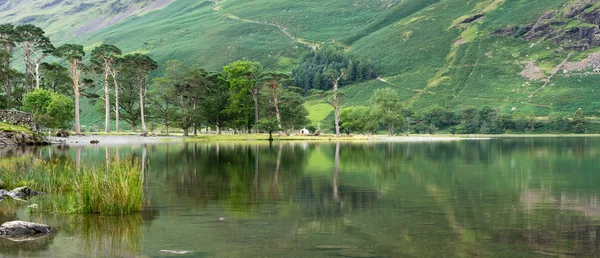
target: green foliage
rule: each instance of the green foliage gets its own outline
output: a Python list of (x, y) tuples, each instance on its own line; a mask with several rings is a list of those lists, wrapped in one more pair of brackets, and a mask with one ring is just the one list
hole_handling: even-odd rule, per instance
[(395, 126), (402, 126), (405, 122), (405, 118), (402, 116), (401, 111), (403, 106), (401, 102), (397, 92), (389, 87), (384, 89), (379, 89), (375, 91), (371, 99), (371, 103), (373, 108), (373, 112), (378, 121), (386, 125), (389, 135), (393, 135), (395, 130)]
[(579, 109), (574, 113), (572, 122), (573, 126), (573, 132), (578, 134), (585, 133), (585, 118), (583, 112), (581, 108), (577, 108)]
[(200, 110), (202, 118), (210, 125), (216, 128), (217, 134), (220, 134), (222, 127), (231, 120), (231, 116), (228, 110), (231, 105), (231, 92), (225, 79), (219, 73), (212, 73), (207, 76), (208, 82), (205, 96), (204, 94), (200, 102)]
[[(103, 68), (107, 65), (111, 65), (123, 52), (117, 47), (113, 45), (105, 44), (101, 44), (101, 45), (93, 49), (91, 53), (91, 62), (97, 66)], [(103, 71), (107, 73), (109, 71)]]
[(72, 99), (63, 95), (58, 94), (48, 90), (37, 89), (25, 95), (23, 101), (23, 110), (33, 113), (33, 114), (37, 122), (47, 127), (65, 129), (70, 127), (73, 119), (74, 107), (74, 103)]
[(422, 117), (423, 122), (430, 126), (432, 125), (437, 128), (442, 129), (450, 126), (455, 125), (455, 116), (454, 112), (450, 110), (436, 105), (427, 109), (423, 112)]
[[(233, 122), (234, 126), (241, 128), (247, 126), (256, 124), (259, 120), (258, 115), (258, 97), (262, 88), (261, 79), (263, 75), (263, 68), (261, 64), (257, 62), (237, 61), (223, 67), (223, 76), (228, 84), (232, 94), (230, 97), (230, 106), (228, 109), (229, 114), (234, 118)], [(249, 121), (250, 114), (253, 110), (252, 103), (254, 103), (254, 111), (255, 115), (253, 120)]]
[(375, 78), (376, 74), (370, 61), (348, 55), (342, 48), (327, 44), (311, 52), (303, 57), (300, 64), (293, 69), (293, 77), (297, 86), (307, 92), (313, 89), (327, 90), (332, 89), (333, 85), (328, 71), (336, 71), (345, 70), (346, 74), (344, 78), (341, 82), (343, 84), (352, 83)]
[(341, 110), (340, 115), (341, 127), (344, 132), (349, 135), (353, 132), (366, 133), (372, 134), (376, 131), (379, 125), (376, 119), (374, 119), (375, 114), (372, 112), (370, 107), (364, 106), (351, 106)]
[(158, 121), (165, 127), (165, 132), (168, 136), (169, 132), (169, 127), (173, 125), (178, 118), (177, 108), (173, 104), (176, 100), (176, 93), (174, 88), (169, 81), (162, 78), (155, 78), (153, 81), (153, 86), (149, 93), (148, 101), (150, 105), (149, 110), (149, 114), (151, 119)]
[(140, 115), (139, 94), (138, 83), (135, 71), (130, 67), (123, 65), (122, 70), (117, 78), (119, 86), (119, 103), (120, 115), (127, 123), (131, 125), (133, 131), (136, 131), (137, 127), (140, 123)]
[(460, 112), (460, 118), (461, 122), (458, 126), (457, 132), (463, 134), (470, 134), (477, 133), (479, 129), (480, 125), (480, 119), (478, 110), (474, 107), (469, 107), (462, 109)]
[(569, 128), (570, 128), (569, 123), (568, 117), (558, 114), (553, 113), (548, 116), (548, 119), (547, 128), (553, 131), (558, 132), (565, 133), (563, 132), (568, 132)]
[[(197, 109), (201, 96), (206, 93), (209, 82), (207, 77), (208, 73), (202, 68), (195, 66), (190, 67), (182, 64), (181, 62), (172, 60), (167, 63), (167, 75), (161, 79), (155, 80), (155, 85), (157, 84), (158, 88), (153, 90), (153, 93), (158, 95), (160, 99), (164, 100), (165, 107), (159, 106), (162, 110), (163, 117), (168, 118), (168, 105), (170, 101), (178, 111), (171, 114), (171, 120), (179, 127), (184, 130), (184, 136), (188, 136), (188, 129), (195, 125), (199, 124), (201, 119), (200, 114)], [(168, 123), (168, 119), (163, 122)]]
[(42, 63), (40, 66), (40, 70), (42, 74), (41, 88), (52, 91), (56, 93), (69, 96), (73, 94), (72, 86), (72, 82), (69, 76), (67, 68), (55, 62), (50, 63)]
[(280, 99), (279, 108), (281, 115), (281, 119), (282, 127), (289, 130), (301, 128), (309, 123), (307, 117), (309, 113), (305, 107), (304, 103), (304, 99), (300, 93), (300, 89), (294, 87), (290, 87), (286, 88), (280, 87), (279, 92)]
[[(256, 126), (259, 130), (270, 134), (271, 135), (273, 131), (274, 132), (279, 130), (278, 126), (277, 121), (274, 117), (270, 118), (264, 118), (260, 119)], [(270, 139), (272, 139), (272, 135), (271, 137), (270, 135)]]
[(80, 62), (82, 61), (84, 56), (85, 56), (85, 52), (82, 45), (74, 44), (65, 44), (55, 49), (53, 54), (57, 57), (62, 58), (72, 63), (75, 61), (79, 61)]

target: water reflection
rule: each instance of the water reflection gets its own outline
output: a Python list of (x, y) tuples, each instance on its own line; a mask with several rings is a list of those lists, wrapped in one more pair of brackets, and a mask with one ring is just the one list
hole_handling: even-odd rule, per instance
[[(43, 254), (62, 254), (67, 238), (78, 243), (74, 251), (65, 252), (66, 257), (84, 253), (97, 256), (136, 257), (157, 255), (160, 250), (187, 250), (218, 257), (349, 256), (374, 257), (539, 256), (600, 256), (598, 234), (600, 214), (600, 175), (596, 171), (599, 166), (600, 138), (517, 138), (509, 139), (423, 143), (285, 143), (195, 143), (38, 149), (28, 155), (74, 158), (79, 165), (108, 163), (107, 156), (115, 155), (143, 160), (144, 194), (143, 212), (128, 217), (60, 216), (44, 214), (28, 215), (19, 209), (0, 203), (0, 220), (35, 219), (57, 225), (59, 232), (47, 241)], [(0, 254), (13, 257), (23, 250), (5, 243)]]

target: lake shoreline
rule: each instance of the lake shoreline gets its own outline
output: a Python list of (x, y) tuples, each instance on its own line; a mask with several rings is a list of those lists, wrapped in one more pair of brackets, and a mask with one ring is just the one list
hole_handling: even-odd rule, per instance
[[(101, 134), (92, 135), (72, 136), (67, 138), (47, 137), (53, 144), (74, 146), (95, 144), (100, 145), (144, 144), (168, 143), (179, 142), (223, 142), (246, 141), (268, 141), (268, 134), (241, 134), (203, 135), (184, 137), (180, 135), (164, 136), (161, 135), (144, 137), (137, 135)], [(349, 136), (345, 135), (337, 137), (335, 135), (305, 136), (298, 135), (288, 136), (274, 136), (274, 141), (296, 141), (300, 142), (323, 141), (355, 141), (360, 142), (364, 141), (379, 142), (429, 142), (471, 140), (487, 140), (503, 138), (549, 138), (572, 137), (600, 137), (598, 134), (513, 134), (491, 135), (481, 135), (477, 134), (469, 135), (451, 135), (441, 134), (439, 135), (421, 135), (399, 136), (375, 135), (353, 135)]]

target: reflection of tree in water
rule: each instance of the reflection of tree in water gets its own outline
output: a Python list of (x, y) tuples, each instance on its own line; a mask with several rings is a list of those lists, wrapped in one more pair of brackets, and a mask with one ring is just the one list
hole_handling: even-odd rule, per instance
[(16, 220), (17, 216), (16, 215), (17, 208), (19, 204), (20, 203), (16, 203), (17, 201), (11, 199), (8, 199), (0, 201), (0, 224), (4, 223), (5, 222)]
[(166, 163), (153, 162), (153, 157), (150, 158), (152, 177), (164, 177), (165, 182), (164, 191), (177, 194), (164, 195), (153, 193), (154, 198), (170, 198), (170, 202), (188, 203), (190, 207), (201, 207), (214, 200), (220, 200), (234, 211), (244, 213), (254, 209), (259, 205), (258, 199), (279, 195), (279, 191), (288, 192), (285, 187), (275, 186), (279, 183), (286, 185), (287, 180), (294, 180), (302, 170), (305, 163), (306, 153), (297, 144), (286, 144), (276, 145), (271, 148), (267, 144), (259, 145), (240, 143), (210, 143), (206, 144), (187, 144), (179, 146), (169, 146), (168, 152), (160, 159)]
[(63, 234), (74, 239), (65, 243), (61, 241), (60, 244), (64, 244), (69, 246), (62, 247), (68, 250), (77, 247), (75, 250), (82, 252), (87, 256), (102, 257), (134, 257), (140, 255), (143, 248), (142, 215), (141, 213), (125, 216), (76, 215), (50, 216), (45, 216), (40, 214), (36, 220), (53, 226), (53, 231), (50, 235), (54, 237), (59, 234)]
[(378, 196), (376, 191), (356, 187), (346, 186), (339, 186), (337, 199), (334, 194), (335, 187), (333, 183), (325, 183), (319, 180), (314, 180), (311, 178), (307, 177), (302, 180), (301, 186), (297, 194), (296, 198), (303, 200), (301, 209), (304, 217), (319, 220), (325, 220), (338, 218), (354, 210), (358, 210), (368, 208), (375, 207), (378, 202)]
[(43, 148), (47, 149), (49, 147), (31, 146), (5, 146), (0, 148), (0, 157), (18, 157), (29, 156), (33, 156), (38, 154), (40, 149)]

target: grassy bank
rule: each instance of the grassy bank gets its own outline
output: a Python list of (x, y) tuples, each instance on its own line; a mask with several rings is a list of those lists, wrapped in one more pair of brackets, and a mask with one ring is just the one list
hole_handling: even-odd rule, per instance
[(91, 213), (112, 215), (117, 214), (130, 214), (141, 210), (142, 200), (142, 181), (140, 165), (138, 161), (131, 162), (131, 159), (115, 159), (109, 160), (108, 165), (94, 166), (79, 166), (68, 160), (10, 159), (0, 160), (0, 174), (4, 183), (4, 188), (11, 189), (21, 186), (27, 186), (37, 191), (47, 192), (47, 195), (41, 198), (39, 204), (39, 211), (62, 213)]

